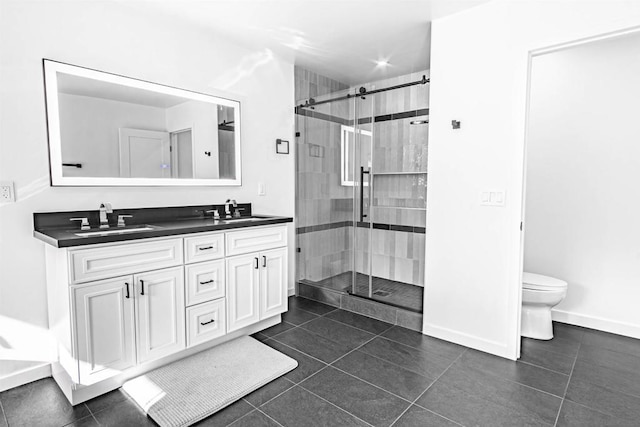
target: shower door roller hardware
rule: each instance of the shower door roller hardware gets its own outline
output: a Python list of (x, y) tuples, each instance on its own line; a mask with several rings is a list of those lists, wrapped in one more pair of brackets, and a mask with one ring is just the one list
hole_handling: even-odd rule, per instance
[(451, 121), (452, 129), (460, 129), (461, 125), (461, 122), (457, 120), (453, 120)]

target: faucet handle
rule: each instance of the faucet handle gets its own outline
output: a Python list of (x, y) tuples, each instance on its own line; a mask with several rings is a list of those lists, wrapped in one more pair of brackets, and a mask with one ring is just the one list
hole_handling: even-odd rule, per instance
[(134, 216), (125, 214), (123, 215), (118, 215), (117, 226), (118, 227), (126, 227), (125, 218), (130, 218)]
[(70, 221), (81, 221), (81, 230), (89, 230), (90, 228), (89, 221), (88, 223), (88, 218), (83, 217), (81, 218), (70, 218)]
[(217, 209), (211, 209), (213, 210), (208, 210), (202, 211), (206, 214), (207, 213), (213, 213), (213, 216), (214, 220), (218, 220), (220, 219), (220, 215)]

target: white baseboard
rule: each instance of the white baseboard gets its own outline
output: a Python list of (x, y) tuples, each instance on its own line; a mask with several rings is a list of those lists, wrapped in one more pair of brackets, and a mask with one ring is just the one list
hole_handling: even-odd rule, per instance
[(40, 379), (50, 377), (52, 372), (50, 363), (42, 363), (42, 364), (25, 369), (11, 374), (0, 379), (0, 392), (26, 384)]
[(560, 310), (552, 309), (552, 319), (559, 322), (598, 330), (639, 339), (640, 339), (640, 325), (636, 325), (598, 317)]
[(295, 288), (289, 288), (288, 291), (288, 296), (294, 296), (295, 294)]
[(515, 354), (509, 354), (508, 351), (507, 346), (501, 343), (484, 339), (479, 337), (463, 333), (446, 328), (428, 324), (423, 324), (423, 334), (454, 343), (478, 350), (498, 356), (512, 360), (516, 360), (517, 358)]

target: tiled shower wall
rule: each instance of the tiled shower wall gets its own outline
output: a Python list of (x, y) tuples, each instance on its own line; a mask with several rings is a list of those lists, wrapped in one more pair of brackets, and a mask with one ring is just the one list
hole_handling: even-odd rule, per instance
[[(353, 247), (352, 227), (354, 187), (341, 186), (340, 168), (341, 164), (340, 140), (341, 124), (353, 125), (353, 100), (328, 103), (298, 112), (296, 116), (297, 132), (297, 206), (298, 278), (316, 282), (354, 269), (351, 252)], [(371, 232), (373, 276), (424, 286), (424, 228), (426, 220), (426, 174), (409, 175), (380, 175), (375, 177), (373, 204), (370, 214), (378, 227)], [(410, 120), (428, 119), (428, 85), (419, 85), (408, 88), (375, 94), (373, 108), (362, 103), (361, 118), (375, 116), (374, 123), (367, 126), (374, 134), (373, 170), (377, 172), (425, 172), (427, 162), (427, 125), (409, 125)], [(331, 93), (331, 97), (348, 93), (346, 85), (296, 67), (296, 97), (298, 105), (310, 96), (319, 100)], [(369, 274), (369, 232), (368, 228), (356, 227), (356, 271)], [(417, 80), (427, 73), (415, 73), (366, 85), (368, 89), (386, 87)]]

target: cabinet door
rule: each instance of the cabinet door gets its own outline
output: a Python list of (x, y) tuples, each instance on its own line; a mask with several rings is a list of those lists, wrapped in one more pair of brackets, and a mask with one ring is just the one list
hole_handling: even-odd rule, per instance
[(256, 322), (260, 319), (258, 294), (259, 290), (259, 254), (255, 253), (227, 259), (227, 298), (228, 308), (227, 315), (228, 319), (227, 324), (227, 332), (231, 332)]
[(75, 316), (75, 332), (77, 355), (79, 363), (79, 383), (85, 385), (92, 384), (117, 374), (127, 368), (135, 365), (134, 305), (132, 276), (127, 276), (102, 281), (86, 285), (72, 286), (71, 290), (73, 309)]
[(175, 267), (168, 269), (160, 270), (134, 276), (135, 285), (137, 348), (138, 364), (143, 362), (171, 354), (185, 348), (185, 312), (183, 267)]
[(288, 274), (287, 259), (287, 248), (274, 249), (276, 250), (265, 251), (260, 253), (260, 320), (285, 312), (287, 309), (287, 278)]

